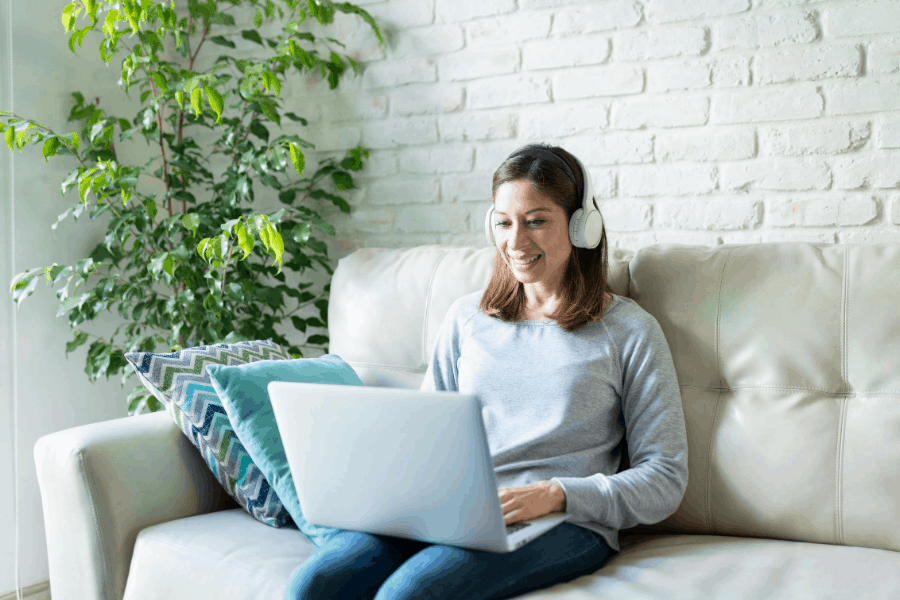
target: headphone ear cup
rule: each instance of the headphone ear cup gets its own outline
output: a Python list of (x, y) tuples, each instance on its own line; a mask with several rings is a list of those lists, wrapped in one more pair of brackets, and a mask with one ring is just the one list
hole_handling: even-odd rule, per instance
[(569, 235), (572, 245), (578, 247), (585, 247), (584, 244), (582, 232), (582, 221), (584, 213), (584, 209), (579, 207), (573, 214), (569, 223)]
[(491, 205), (488, 210), (486, 214), (485, 223), (485, 234), (488, 242), (492, 245), (497, 246), (492, 232), (492, 223), (494, 211), (493, 205)]

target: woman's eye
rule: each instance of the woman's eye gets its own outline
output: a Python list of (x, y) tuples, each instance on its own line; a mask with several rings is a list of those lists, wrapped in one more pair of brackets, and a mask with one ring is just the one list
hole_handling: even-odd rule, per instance
[(546, 221), (542, 220), (531, 220), (527, 222), (529, 223), (529, 224), (534, 226), (538, 226)]
[(505, 227), (509, 223), (505, 221), (500, 221), (495, 224), (495, 226), (500, 227)]

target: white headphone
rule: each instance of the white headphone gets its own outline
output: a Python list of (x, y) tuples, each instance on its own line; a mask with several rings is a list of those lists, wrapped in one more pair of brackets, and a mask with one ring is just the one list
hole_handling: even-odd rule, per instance
[[(572, 155), (582, 172), (584, 184), (584, 194), (582, 198), (582, 207), (576, 210), (569, 221), (569, 235), (572, 245), (578, 247), (592, 249), (597, 247), (601, 240), (603, 229), (603, 219), (594, 202), (592, 181), (590, 174), (578, 158)], [(569, 165), (558, 155), (547, 149), (530, 147), (525, 149), (517, 150), (509, 158), (519, 155), (542, 158), (560, 166), (577, 186), (577, 181)], [(493, 223), (494, 209), (493, 202), (486, 214), (485, 225), (485, 231), (487, 239), (492, 245), (496, 245), (493, 233)]]

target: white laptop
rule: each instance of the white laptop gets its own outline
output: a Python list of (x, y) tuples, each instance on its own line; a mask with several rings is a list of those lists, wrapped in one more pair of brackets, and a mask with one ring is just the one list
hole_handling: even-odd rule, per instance
[(473, 395), (391, 388), (274, 382), (267, 387), (304, 517), (313, 524), (496, 552), (511, 552), (567, 519), (566, 513), (554, 513), (526, 522), (505, 526), (479, 403)]

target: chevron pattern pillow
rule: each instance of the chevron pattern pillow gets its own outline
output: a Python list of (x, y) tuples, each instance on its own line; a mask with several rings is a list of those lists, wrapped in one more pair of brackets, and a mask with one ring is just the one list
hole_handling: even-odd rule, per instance
[(285, 360), (293, 358), (278, 345), (268, 340), (193, 347), (166, 354), (143, 352), (126, 353), (125, 357), (132, 366), (145, 387), (162, 403), (184, 433), (198, 449), (212, 472), (223, 487), (248, 513), (261, 522), (274, 527), (281, 527), (291, 522), (290, 515), (239, 439), (212, 385), (210, 376), (204, 367), (210, 364), (233, 366), (264, 360)]

